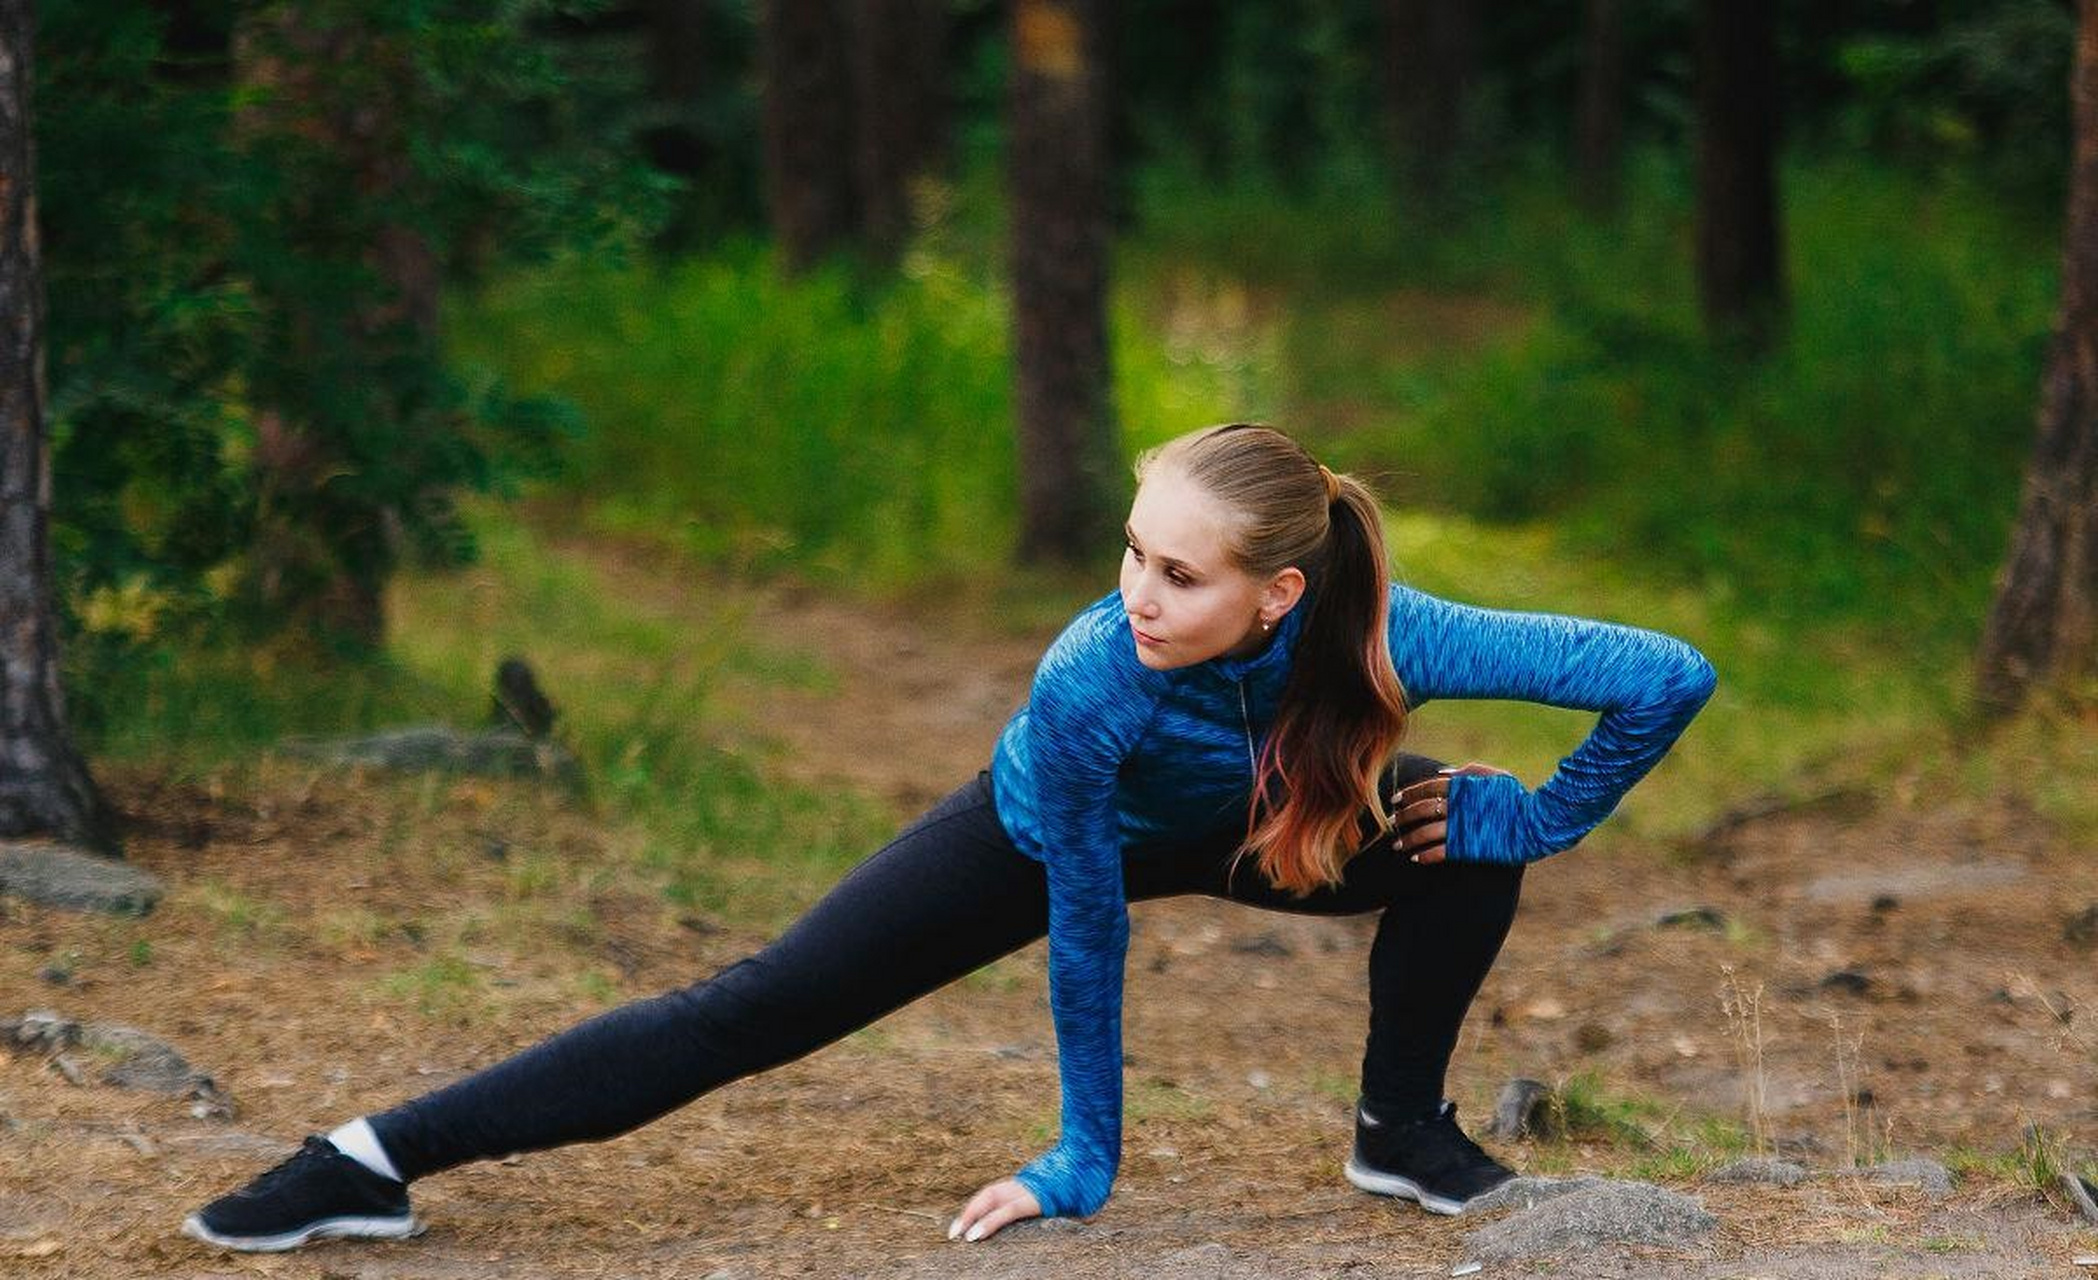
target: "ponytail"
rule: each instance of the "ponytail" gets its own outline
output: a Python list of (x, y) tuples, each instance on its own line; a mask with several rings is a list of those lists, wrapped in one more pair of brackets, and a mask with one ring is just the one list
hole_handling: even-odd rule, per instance
[(1306, 603), (1311, 611), (1298, 634), (1291, 675), (1260, 759), (1244, 854), (1251, 854), (1270, 883), (1300, 895), (1339, 881), (1346, 862), (1360, 844), (1358, 818), (1365, 807), (1385, 826), (1389, 821), (1376, 782), (1403, 735), (1407, 708), (1390, 654), (1387, 629), (1389, 572), (1375, 497), (1353, 477), (1338, 476), (1338, 496), (1331, 502), (1328, 550), (1316, 590)]

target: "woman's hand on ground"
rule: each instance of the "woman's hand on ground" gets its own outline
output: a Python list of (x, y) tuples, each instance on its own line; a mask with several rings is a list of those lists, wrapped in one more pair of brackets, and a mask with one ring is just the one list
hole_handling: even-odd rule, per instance
[(1433, 777), (1410, 784), (1398, 790), (1391, 799), (1395, 827), (1394, 848), (1414, 862), (1426, 865), (1445, 861), (1447, 829), (1449, 779), (1459, 774), (1477, 776), (1508, 775), (1509, 771), (1475, 761), (1461, 766), (1440, 771)]
[(988, 1238), (1010, 1223), (1042, 1215), (1041, 1206), (1033, 1193), (1015, 1179), (1005, 1179), (982, 1188), (968, 1203), (949, 1228), (948, 1238), (973, 1242)]

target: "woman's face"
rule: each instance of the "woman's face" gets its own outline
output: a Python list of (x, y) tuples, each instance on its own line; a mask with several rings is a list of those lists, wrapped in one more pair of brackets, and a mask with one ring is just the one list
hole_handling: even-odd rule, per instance
[(1260, 625), (1264, 616), (1271, 624), (1287, 612), (1301, 593), (1302, 577), (1295, 569), (1284, 570), (1275, 581), (1261, 582), (1237, 567), (1227, 553), (1225, 510), (1205, 491), (1173, 472), (1154, 472), (1140, 485), (1125, 528), (1127, 544), (1120, 571), (1120, 594), (1135, 637), (1139, 659), (1145, 666), (1161, 670), (1193, 665), (1222, 655), (1243, 656), (1257, 651), (1268, 635)]

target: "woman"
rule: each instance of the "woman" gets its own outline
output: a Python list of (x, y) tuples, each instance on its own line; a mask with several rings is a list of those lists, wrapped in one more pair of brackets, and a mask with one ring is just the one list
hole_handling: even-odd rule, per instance
[[(1512, 923), (1524, 864), (1577, 843), (1661, 757), (1711, 693), (1714, 671), (1692, 647), (1655, 633), (1571, 618), (1495, 612), (1447, 602), (1389, 583), (1378, 506), (1369, 492), (1269, 428), (1239, 423), (1185, 435), (1140, 460), (1119, 589), (1080, 613), (1043, 656), (1029, 699), (1003, 730), (991, 766), (864, 862), (773, 944), (696, 986), (612, 1010), (451, 1086), (340, 1128), (184, 1222), (188, 1234), (231, 1249), (278, 1250), (333, 1236), (398, 1237), (418, 1233), (405, 1184), (448, 1166), (623, 1133), (731, 1080), (801, 1056), (1046, 933), (1062, 1088), (1062, 1134), (1054, 1148), (969, 1200), (948, 1233), (974, 1242), (1029, 1216), (1094, 1214), (1106, 1201), (1120, 1160), (1120, 1003), (1130, 900), (1197, 892), (1290, 912), (1383, 912), (1369, 958), (1371, 1016), (1348, 1180), (1450, 1214), (1512, 1175), (1463, 1134), (1442, 1082), (1465, 1013)], [(1433, 698), (1513, 698), (1601, 712), (1596, 728), (1536, 791), (1484, 765), (1451, 770), (1395, 751), (1410, 711)], [(616, 1090), (604, 1070), (623, 1063)]]

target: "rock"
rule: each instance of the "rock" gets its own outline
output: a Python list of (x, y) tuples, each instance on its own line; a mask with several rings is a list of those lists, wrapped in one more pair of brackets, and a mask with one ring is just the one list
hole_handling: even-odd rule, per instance
[(1856, 996), (1863, 996), (1872, 988), (1872, 980), (1868, 975), (1856, 970), (1845, 969), (1833, 972), (1821, 979), (1818, 985), (1823, 991), (1837, 991)]
[(1773, 1135), (1772, 1146), (1777, 1157), (1811, 1158), (1827, 1154), (1827, 1145), (1819, 1135), (1811, 1132)]
[(2065, 942), (2082, 949), (2098, 946), (2098, 903), (2092, 903), (2081, 912), (2068, 917), (2064, 924), (2062, 936)]
[(2088, 1222), (2098, 1226), (2098, 1186), (2072, 1173), (2064, 1171), (2058, 1176), (2062, 1190), (2080, 1215)]
[(1883, 1163), (1860, 1171), (1862, 1176), (1881, 1183), (1919, 1185), (1931, 1199), (1943, 1198), (1951, 1193), (1953, 1186), (1953, 1176), (1948, 1168), (1936, 1160), (1918, 1157)]
[(11, 894), (42, 905), (77, 911), (97, 911), (122, 915), (144, 915), (163, 897), (164, 887), (157, 877), (131, 864), (55, 842), (0, 840), (0, 893)]
[(1656, 926), (1662, 928), (1703, 928), (1717, 931), (1725, 927), (1725, 917), (1720, 911), (1708, 906), (1698, 906), (1690, 908), (1665, 912), (1656, 919)]
[(1468, 1203), (1466, 1213), (1482, 1213), (1509, 1209), (1526, 1210), (1551, 1199), (1602, 1185), (1608, 1180), (1594, 1175), (1580, 1175), (1562, 1178), (1524, 1175), (1510, 1180)]
[(513, 656), (503, 659), (497, 670), (490, 722), (499, 727), (514, 730), (536, 740), (548, 737), (558, 713), (541, 690), (530, 666), (521, 658)]
[(1896, 895), (1883, 893), (1874, 897), (1870, 905), (1871, 911), (1875, 914), (1884, 914), (1899, 908), (1900, 900)]
[(1681, 1245), (1716, 1228), (1717, 1220), (1696, 1200), (1647, 1183), (1603, 1180), (1598, 1184), (1556, 1196), (1472, 1233), (1467, 1239), (1470, 1258), (1492, 1262), (1546, 1257), (1615, 1244)]
[(1282, 957), (1288, 957), (1294, 954), (1293, 949), (1270, 932), (1257, 935), (1238, 938), (1231, 945), (1231, 949), (1236, 953)]
[(1771, 1157), (1749, 1157), (1729, 1163), (1706, 1174), (1706, 1181), (1718, 1183), (1744, 1183), (1774, 1185), (1788, 1187), (1797, 1185), (1813, 1176), (1812, 1172), (1803, 1166), (1794, 1162)]
[(74, 1084), (84, 1083), (83, 1058), (101, 1063), (100, 1080), (112, 1086), (166, 1094), (194, 1102), (190, 1112), (199, 1118), (229, 1118), (233, 1113), (233, 1102), (210, 1076), (197, 1071), (170, 1045), (137, 1028), (117, 1023), (72, 1021), (50, 1010), (36, 1010), (14, 1020), (0, 1020), (0, 1040), (18, 1052), (40, 1052)]
[(110, 1060), (101, 1075), (105, 1082), (121, 1087), (171, 1094), (186, 1094), (200, 1083), (210, 1085), (208, 1079), (200, 1074), (171, 1046), (134, 1027), (109, 1023), (88, 1023), (81, 1026), (80, 1043), (84, 1049)]
[(78, 1043), (79, 1023), (65, 1019), (53, 1010), (30, 1010), (20, 1019), (0, 1020), (0, 1039), (18, 1051), (34, 1049), (48, 1052), (60, 1052)]
[(1497, 1099), (1494, 1116), (1487, 1129), (1488, 1135), (1511, 1140), (1529, 1136), (1546, 1136), (1555, 1128), (1554, 1099), (1549, 1087), (1534, 1079), (1516, 1078), (1504, 1084)]
[(416, 726), (356, 737), (329, 739), (296, 737), (283, 740), (277, 749), (285, 755), (332, 764), (374, 766), (405, 772), (437, 772), (550, 781), (578, 792), (585, 786), (581, 765), (571, 753), (556, 743), (534, 739), (511, 728), (468, 733), (445, 726)]

